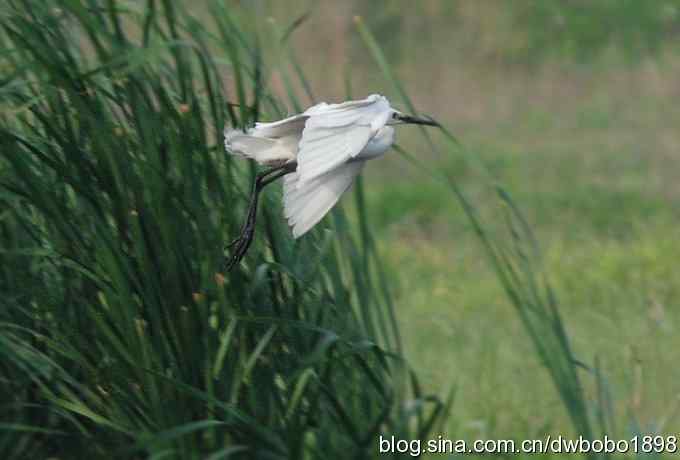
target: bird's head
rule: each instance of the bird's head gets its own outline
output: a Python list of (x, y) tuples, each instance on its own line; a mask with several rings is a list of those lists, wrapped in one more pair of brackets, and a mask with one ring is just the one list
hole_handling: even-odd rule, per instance
[(389, 125), (412, 124), (432, 126), (441, 126), (435, 120), (428, 116), (414, 116), (405, 114), (397, 110), (393, 109), (390, 118), (387, 123)]

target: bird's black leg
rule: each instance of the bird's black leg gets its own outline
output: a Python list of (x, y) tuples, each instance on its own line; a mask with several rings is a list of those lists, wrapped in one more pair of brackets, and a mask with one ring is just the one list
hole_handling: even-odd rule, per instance
[(240, 236), (226, 246), (233, 251), (230, 257), (225, 260), (225, 270), (229, 271), (242, 260), (250, 246), (254, 236), (259, 194), (263, 188), (283, 176), (296, 170), (297, 162), (290, 162), (281, 166), (275, 167), (260, 173), (256, 177), (251, 194), (246, 220), (241, 230)]

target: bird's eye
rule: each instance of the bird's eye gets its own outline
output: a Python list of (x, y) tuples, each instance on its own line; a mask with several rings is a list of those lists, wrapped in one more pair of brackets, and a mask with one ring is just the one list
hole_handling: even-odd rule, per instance
[(397, 119), (398, 117), (397, 111), (396, 113), (395, 111), (392, 115), (392, 116), (393, 119)]

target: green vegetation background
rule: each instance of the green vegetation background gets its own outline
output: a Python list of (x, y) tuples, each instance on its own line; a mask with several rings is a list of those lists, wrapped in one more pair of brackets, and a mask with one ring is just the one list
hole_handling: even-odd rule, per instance
[[(468, 149), (466, 158), (431, 152), (413, 131), (399, 130), (397, 140), (430, 167), (446, 171), (471, 193), (482, 213), (493, 214), (483, 185), (490, 180), (504, 184), (535, 230), (548, 276), (555, 289), (577, 356), (591, 364), (598, 358), (610, 382), (620, 436), (639, 423), (642, 429), (676, 433), (680, 430), (680, 370), (677, 365), (680, 277), (676, 268), (680, 253), (679, 211), (680, 121), (677, 44), (680, 4), (674, 1), (527, 1), (377, 2), (321, 2), (292, 43), (319, 97), (332, 99), (345, 84), (335, 69), (346, 68), (356, 93), (379, 91), (395, 97), (393, 89), (382, 78), (352, 26), (352, 16), (361, 15), (373, 31), (418, 109), (445, 123)], [(394, 285), (397, 314), (404, 335), (405, 352), (424, 380), (441, 391), (454, 382), (459, 386), (449, 431), (471, 437), (538, 436), (547, 431), (557, 433), (566, 429), (564, 411), (537, 359), (529, 359), (531, 346), (464, 216), (438, 186), (395, 154), (366, 169), (367, 209)], [(281, 19), (287, 13), (273, 2), (268, 14)]]
[[(374, 455), (376, 434), (396, 433), (402, 437), (537, 438), (547, 434), (608, 433), (619, 438), (641, 433), (679, 434), (680, 370), (677, 365), (680, 277), (677, 273), (680, 122), (677, 41), (680, 30), (680, 5), (675, 1), (456, 1), (434, 2), (221, 2), (185, 10), (171, 2), (64, 2), (58, 13), (38, 2), (10, 2), (3, 31), (2, 196), (3, 330), (3, 450), (19, 458), (95, 456), (253, 457), (332, 458)], [(252, 117), (245, 105), (259, 100), (263, 118), (273, 118), (320, 100), (333, 101), (378, 91), (409, 110), (409, 101), (447, 126), (463, 145), (455, 146), (447, 136), (403, 127), (397, 140), (409, 157), (395, 153), (368, 167), (358, 190), (343, 201), (348, 217), (338, 211), (305, 241), (294, 245), (278, 212), (278, 192), (270, 189), (259, 238), (239, 274), (218, 276), (222, 245), (238, 230), (251, 169), (225, 159), (218, 135), (223, 122), (239, 123)], [(497, 270), (455, 194), (408, 161), (408, 157), (453, 180), (469, 200), (493, 241), (513, 241), (517, 217), (500, 208), (493, 184), (502, 184), (530, 225), (541, 251), (513, 289), (532, 284), (534, 273), (544, 273), (554, 290), (570, 346), (553, 341), (554, 315), (540, 313), (552, 296), (531, 292), (513, 305)], [(60, 47), (59, 37), (39, 35), (53, 25), (45, 17), (66, 11), (91, 33), (73, 61)], [(184, 39), (199, 43), (205, 66), (182, 47)], [(100, 90), (101, 105), (89, 105), (87, 86)], [(18, 19), (8, 14), (11, 7), (34, 12)], [(398, 356), (402, 350), (413, 372), (411, 379)], [(126, 23), (129, 10), (137, 14), (138, 28)], [(542, 342), (551, 350), (547, 358), (535, 352)], [(526, 312), (539, 311), (537, 323), (523, 318)], [(152, 46), (128, 50), (148, 37)], [(111, 7), (120, 8), (121, 32)], [(242, 104), (227, 111), (227, 100)]]

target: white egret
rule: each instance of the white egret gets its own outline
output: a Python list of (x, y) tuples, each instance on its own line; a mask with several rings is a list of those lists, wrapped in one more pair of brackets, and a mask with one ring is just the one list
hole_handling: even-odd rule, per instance
[(363, 168), (366, 161), (380, 157), (391, 147), (395, 139), (394, 125), (407, 124), (438, 125), (434, 120), (407, 115), (391, 107), (389, 102), (384, 96), (373, 94), (364, 99), (334, 104), (322, 103), (312, 106), (304, 112), (278, 121), (267, 123), (256, 123), (254, 127), (244, 131), (227, 127), (224, 132), (226, 152), (272, 167), (257, 176), (252, 193), (248, 215), (240, 237), (229, 245), (235, 247), (234, 252), (227, 265), (228, 270), (240, 261), (245, 254), (253, 238), (259, 192), (268, 184), (283, 176), (284, 180), (283, 191), (284, 214), (295, 238), (299, 238), (319, 222), (337, 202)]

